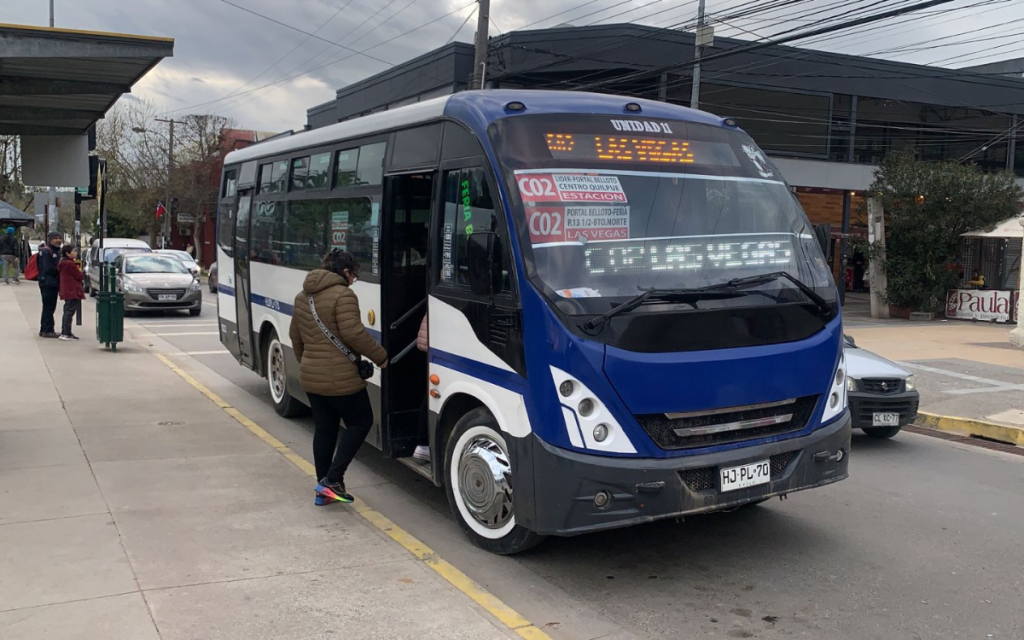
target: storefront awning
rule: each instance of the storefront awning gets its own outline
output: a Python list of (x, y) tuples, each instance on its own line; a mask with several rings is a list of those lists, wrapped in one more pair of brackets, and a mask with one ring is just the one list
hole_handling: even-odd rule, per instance
[(979, 230), (962, 234), (963, 237), (982, 238), (1015, 238), (1019, 239), (1024, 238), (1024, 227), (1021, 226), (1021, 217), (1015, 217), (1000, 222), (995, 228), (990, 231)]

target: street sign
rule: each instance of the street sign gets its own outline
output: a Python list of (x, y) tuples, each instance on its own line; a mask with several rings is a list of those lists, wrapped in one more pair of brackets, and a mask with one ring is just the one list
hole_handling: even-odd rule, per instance
[(176, 217), (179, 224), (193, 224), (195, 221), (195, 215), (186, 213), (175, 213)]

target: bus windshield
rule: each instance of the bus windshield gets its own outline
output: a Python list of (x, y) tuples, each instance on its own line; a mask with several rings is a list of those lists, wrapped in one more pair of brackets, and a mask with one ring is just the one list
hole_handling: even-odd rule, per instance
[[(811, 225), (779, 172), (747, 134), (738, 130), (680, 121), (659, 121), (643, 117), (573, 116), (523, 116), (499, 120), (490, 130), (501, 161), (529, 276), (563, 312), (571, 314), (604, 313), (613, 304), (649, 289), (696, 289), (763, 274), (786, 272), (831, 302), (837, 295)], [(772, 295), (711, 297), (690, 308), (806, 301), (798, 287), (783, 277), (752, 287)]]

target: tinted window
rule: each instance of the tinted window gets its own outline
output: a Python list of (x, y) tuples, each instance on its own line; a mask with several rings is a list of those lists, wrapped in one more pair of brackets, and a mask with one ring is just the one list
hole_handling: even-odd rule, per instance
[(395, 138), (395, 143), (391, 165), (397, 167), (421, 166), (437, 162), (439, 152), (442, 124), (435, 124), (397, 132)]
[(237, 185), (237, 170), (230, 170), (225, 173), (223, 190), (222, 191), (222, 196), (226, 198), (231, 198), (235, 196)]
[[(444, 188), (445, 192), (444, 217), (441, 232), (441, 258), (439, 283), (469, 288), (468, 257), (467, 247), (469, 236), (476, 232), (498, 230), (498, 215), (482, 168), (467, 168), (445, 172)], [(503, 282), (502, 291), (510, 290), (510, 283), (507, 275)], [(507, 256), (504, 261), (506, 270), (509, 264)]]
[(456, 123), (448, 122), (444, 126), (444, 134), (442, 146), (442, 158), (446, 160), (483, 155), (483, 149), (474, 135)]
[(330, 159), (330, 153), (324, 153), (311, 156), (306, 185), (306, 189), (320, 189), (328, 186), (329, 169)]
[(352, 186), (356, 184), (356, 174), (359, 149), (354, 149), (342, 150), (337, 153), (336, 164), (336, 174), (335, 187)]
[(357, 172), (357, 180), (359, 185), (382, 185), (383, 169), (384, 157), (386, 149), (386, 143), (382, 142), (360, 147), (359, 154)]
[(259, 167), (259, 178), (258, 182), (259, 188), (259, 193), (269, 193), (273, 191), (272, 178), (272, 168), (270, 164), (264, 164)]
[(368, 197), (312, 200), (272, 201), (258, 203), (253, 213), (252, 228), (252, 259), (258, 262), (306, 270), (318, 268), (324, 255), (333, 247), (350, 251), (362, 265), (364, 276), (373, 276), (373, 270), (378, 206)]
[(253, 184), (256, 178), (257, 162), (255, 161), (249, 161), (251, 162), (243, 163), (240, 169), (238, 180), (239, 184), (243, 186), (247, 186)]
[(234, 211), (235, 203), (231, 201), (220, 203), (217, 221), (217, 237), (218, 243), (225, 251), (229, 256), (232, 255), (232, 241), (234, 233)]
[(273, 192), (284, 192), (287, 190), (286, 186), (288, 174), (289, 164), (288, 160), (273, 162), (271, 175), (272, 189)]
[(383, 165), (386, 143), (381, 142), (362, 146), (358, 148), (347, 149), (337, 152), (335, 172), (335, 187), (381, 185), (383, 176)]
[(308, 157), (298, 158), (292, 160), (291, 187), (291, 191), (304, 190), (307, 185), (307, 179), (309, 172), (309, 164), (310, 158)]

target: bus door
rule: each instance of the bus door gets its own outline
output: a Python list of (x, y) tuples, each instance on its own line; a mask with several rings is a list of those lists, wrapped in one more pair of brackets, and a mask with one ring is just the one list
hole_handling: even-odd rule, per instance
[(251, 368), (256, 368), (253, 344), (250, 301), (251, 297), (250, 270), (250, 250), (249, 246), (252, 190), (239, 191), (239, 197), (235, 223), (234, 244), (235, 296), (237, 319), (237, 331), (239, 352), (238, 356), (241, 363)]
[(436, 174), (432, 172), (419, 172), (386, 177), (381, 262), (382, 343), (392, 360), (382, 374), (382, 450), (392, 458), (409, 457), (418, 444), (426, 444), (426, 409), (428, 367), (426, 354), (416, 348), (416, 337), (427, 308), (427, 255), (429, 226)]

